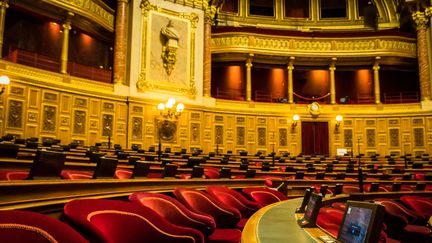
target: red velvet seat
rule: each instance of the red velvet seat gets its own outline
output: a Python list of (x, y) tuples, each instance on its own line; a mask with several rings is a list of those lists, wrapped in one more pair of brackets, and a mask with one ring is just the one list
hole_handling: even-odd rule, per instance
[(432, 199), (420, 196), (417, 196), (405, 195), (400, 198), (400, 200), (410, 208), (414, 210), (417, 214), (424, 216), (427, 219), (431, 217), (432, 215)]
[(278, 191), (267, 188), (250, 187), (248, 188), (243, 188), (241, 191), (247, 195), (262, 206), (266, 206), (270, 204), (286, 200), (288, 199), (285, 195)]
[(283, 177), (273, 176), (264, 176), (263, 179), (264, 177), (264, 182), (265, 186), (270, 187), (272, 187), (273, 183), (273, 181), (283, 181), (284, 179)]
[(339, 228), (342, 223), (344, 214), (344, 211), (339, 210), (339, 209), (327, 207), (322, 207), (319, 212), (316, 223), (318, 225), (330, 233), (333, 237), (337, 237), (338, 236)]
[(197, 230), (189, 228), (181, 227), (171, 224), (154, 211), (148, 208), (134, 203), (115, 200), (93, 199), (84, 199), (68, 202), (64, 207), (64, 214), (66, 219), (79, 226), (88, 230), (96, 240), (94, 241), (112, 243), (125, 242), (129, 243), (150, 242), (158, 243), (161, 242), (182, 242), (193, 243), (204, 242), (204, 238), (201, 232)]
[(343, 194), (347, 194), (360, 192), (360, 188), (358, 186), (344, 185), (343, 184), (342, 192)]
[(215, 220), (217, 228), (235, 228), (237, 223), (240, 221), (240, 213), (237, 209), (230, 206), (219, 203), (218, 201), (208, 194), (204, 192), (198, 190), (186, 188), (177, 188), (174, 190), (174, 194), (179, 201), (185, 205), (191, 210), (197, 213), (211, 215)]
[(29, 175), (29, 171), (24, 171), (6, 170), (1, 170), (0, 173), (0, 180), (23, 180), (27, 179), (28, 175)]
[(62, 243), (84, 243), (88, 241), (81, 236), (81, 235), (68, 225), (51, 217), (37, 213), (17, 210), (12, 210), (8, 211), (0, 211), (0, 242), (17, 243), (25, 243), (23, 242), (40, 243), (59, 242)]
[(133, 171), (128, 169), (118, 168), (117, 168), (114, 175), (114, 178), (119, 179), (131, 179), (132, 177)]
[(93, 172), (89, 171), (68, 170), (67, 170), (63, 170), (61, 173), (61, 178), (66, 179), (76, 180), (77, 179), (92, 179), (93, 177)]
[(210, 179), (216, 179), (220, 178), (220, 174), (218, 169), (213, 167), (205, 167), (204, 172), (204, 174), (205, 178)]
[(216, 223), (212, 216), (196, 213), (186, 208), (185, 206), (175, 199), (166, 195), (154, 193), (137, 192), (130, 195), (129, 200), (143, 205), (152, 209), (173, 224), (196, 229), (202, 232), (206, 238), (206, 242), (223, 243), (234, 243), (238, 242), (241, 236), (240, 230), (234, 229), (216, 229)]
[(331, 204), (332, 207), (339, 210), (344, 211), (346, 210), (346, 203), (344, 202), (335, 202)]

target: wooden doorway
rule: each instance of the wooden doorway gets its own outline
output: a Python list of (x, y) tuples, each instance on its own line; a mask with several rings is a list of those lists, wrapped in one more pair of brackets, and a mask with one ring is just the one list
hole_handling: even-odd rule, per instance
[(318, 155), (329, 155), (329, 139), (328, 122), (302, 122), (301, 124), (302, 130), (302, 150), (303, 154), (309, 155), (313, 154)]

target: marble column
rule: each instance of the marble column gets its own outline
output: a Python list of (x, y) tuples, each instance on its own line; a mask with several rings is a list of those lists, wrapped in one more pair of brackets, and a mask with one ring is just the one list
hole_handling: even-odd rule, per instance
[(2, 50), (3, 48), (4, 34), (5, 18), (6, 14), (6, 10), (9, 6), (8, 4), (9, 0), (3, 0), (1, 1), (0, 2), (0, 59), (3, 55)]
[(380, 88), (379, 71), (380, 67), (379, 64), (379, 60), (382, 58), (380, 57), (376, 57), (375, 60), (375, 62), (373, 66), (374, 87), (375, 101), (376, 104), (380, 104), (381, 103), (380, 96)]
[(71, 20), (75, 13), (69, 12), (68, 11), (66, 19), (62, 25), (62, 31), (63, 35), (62, 44), (61, 54), (60, 63), (60, 73), (66, 74), (67, 73), (68, 55), (69, 35), (71, 27)]
[(430, 77), (428, 55), (427, 36), (428, 19), (424, 12), (418, 11), (412, 14), (412, 18), (416, 25), (417, 37), (417, 49), (419, 72), (420, 85), (421, 97), (421, 101), (429, 101), (431, 98)]
[(293, 77), (294, 63), (295, 57), (290, 57), (290, 59), (289, 63), (287, 67), (288, 73), (288, 103), (290, 104), (294, 103), (293, 98)]
[(204, 30), (203, 53), (203, 97), (211, 97), (211, 64), (212, 60), (211, 53), (211, 26), (214, 25), (214, 18), (217, 10), (214, 5), (210, 5), (204, 0), (205, 5), (204, 12)]
[(114, 46), (113, 75), (113, 80), (114, 84), (121, 85), (127, 84), (125, 80), (126, 74), (126, 50), (127, 28), (127, 10), (128, 0), (117, 0), (117, 7), (115, 23), (115, 42)]
[(249, 54), (249, 55), (246, 61), (246, 101), (251, 101), (252, 99), (252, 75), (251, 77), (252, 65), (253, 67), (252, 61), (254, 54)]
[(336, 104), (336, 99), (335, 82), (335, 71), (336, 69), (335, 64), (337, 60), (337, 58), (332, 58), (331, 61), (330, 67), (329, 67), (330, 85), (330, 104)]

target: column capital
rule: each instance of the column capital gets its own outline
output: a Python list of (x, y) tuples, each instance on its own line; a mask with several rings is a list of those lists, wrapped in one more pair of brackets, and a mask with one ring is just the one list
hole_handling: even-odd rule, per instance
[(9, 0), (0, 0), (0, 8), (8, 8), (9, 6)]
[(417, 11), (413, 13), (412, 14), (412, 18), (416, 26), (416, 30), (418, 31), (419, 30), (427, 29), (429, 20), (425, 12)]
[(224, 1), (219, 0), (215, 1), (204, 0), (206, 1), (203, 1), (204, 15), (204, 23), (212, 25), (216, 25), (216, 21), (215, 17), (221, 6), (223, 2)]

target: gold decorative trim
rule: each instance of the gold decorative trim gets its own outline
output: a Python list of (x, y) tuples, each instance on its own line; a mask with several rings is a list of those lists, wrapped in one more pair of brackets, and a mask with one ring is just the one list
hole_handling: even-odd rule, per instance
[(103, 27), (112, 32), (114, 31), (114, 11), (106, 6), (102, 5), (102, 1), (94, 1), (90, 0), (84, 1), (57, 0), (56, 0), (43, 0), (41, 1), (61, 8), (68, 11), (76, 13), (89, 19), (90, 20), (99, 24)]
[(247, 53), (255, 53), (284, 56), (293, 56), (297, 55), (306, 56), (356, 57), (369, 56), (396, 56), (413, 58), (417, 57), (416, 40), (412, 38), (393, 36), (359, 37), (357, 38), (342, 38), (338, 39), (332, 38), (317, 38), (291, 37), (267, 35), (236, 32), (212, 34), (212, 53), (242, 52)]

